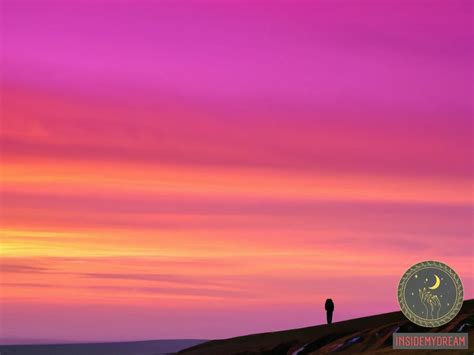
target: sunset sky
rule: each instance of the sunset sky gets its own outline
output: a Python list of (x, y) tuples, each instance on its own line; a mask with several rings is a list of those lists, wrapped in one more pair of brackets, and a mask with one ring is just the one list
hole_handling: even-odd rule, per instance
[(334, 321), (398, 310), (396, 291), (400, 277), (412, 264), (425, 260), (441, 260), (456, 270), (464, 283), (465, 299), (474, 298), (472, 191), (472, 98), (472, 1), (464, 1), (112, 1), (6, 1), (2, 1), (1, 126), (0, 339), (26, 339), (64, 341), (94, 341), (181, 338), (217, 338), (314, 325), (325, 322), (324, 301), (330, 296), (335, 302)]

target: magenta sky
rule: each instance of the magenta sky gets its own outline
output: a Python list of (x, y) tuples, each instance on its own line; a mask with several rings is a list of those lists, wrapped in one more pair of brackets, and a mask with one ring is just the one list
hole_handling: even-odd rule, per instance
[(2, 164), (0, 338), (28, 338), (81, 341), (168, 338), (216, 338), (323, 323), (323, 302), (329, 295), (336, 301), (336, 320), (396, 310), (396, 286), (403, 272), (414, 263), (428, 259), (444, 261), (458, 271), (464, 283), (466, 298), (473, 298), (472, 183), (472, 1), (266, 1), (254, 2), (232, 1), (2, 1), (2, 121), (0, 143)]

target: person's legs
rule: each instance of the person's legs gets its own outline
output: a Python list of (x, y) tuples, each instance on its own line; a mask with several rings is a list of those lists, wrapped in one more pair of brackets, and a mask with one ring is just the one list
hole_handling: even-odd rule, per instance
[(333, 312), (329, 311), (327, 313), (327, 323), (330, 324), (332, 323), (332, 318)]

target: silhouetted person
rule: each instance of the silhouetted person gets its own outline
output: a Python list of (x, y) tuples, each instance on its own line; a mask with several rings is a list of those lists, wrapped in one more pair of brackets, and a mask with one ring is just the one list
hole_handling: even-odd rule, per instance
[(332, 323), (332, 320), (334, 308), (334, 304), (332, 300), (333, 299), (327, 299), (325, 303), (325, 309), (327, 313), (327, 323), (330, 324)]

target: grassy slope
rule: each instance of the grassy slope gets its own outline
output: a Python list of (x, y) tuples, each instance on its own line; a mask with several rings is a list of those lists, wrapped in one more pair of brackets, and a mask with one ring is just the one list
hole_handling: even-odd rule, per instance
[[(268, 333), (257, 334), (227, 339), (210, 341), (181, 351), (181, 355), (226, 355), (237, 354), (241, 355), (264, 354), (287, 355), (306, 345), (305, 351), (301, 354), (314, 354), (332, 352), (337, 348), (339, 352), (354, 353), (366, 352), (371, 353), (377, 352), (384, 353), (393, 352), (391, 341), (393, 332), (398, 328), (398, 332), (421, 332), (456, 331), (465, 323), (463, 331), (469, 330), (470, 355), (474, 346), (474, 300), (469, 300), (464, 302), (462, 309), (456, 318), (451, 322), (443, 327), (430, 329), (419, 327), (408, 321), (401, 312), (395, 312), (345, 321), (332, 324)], [(404, 354), (409, 354), (409, 351), (403, 351)], [(453, 350), (447, 353), (453, 354)]]

